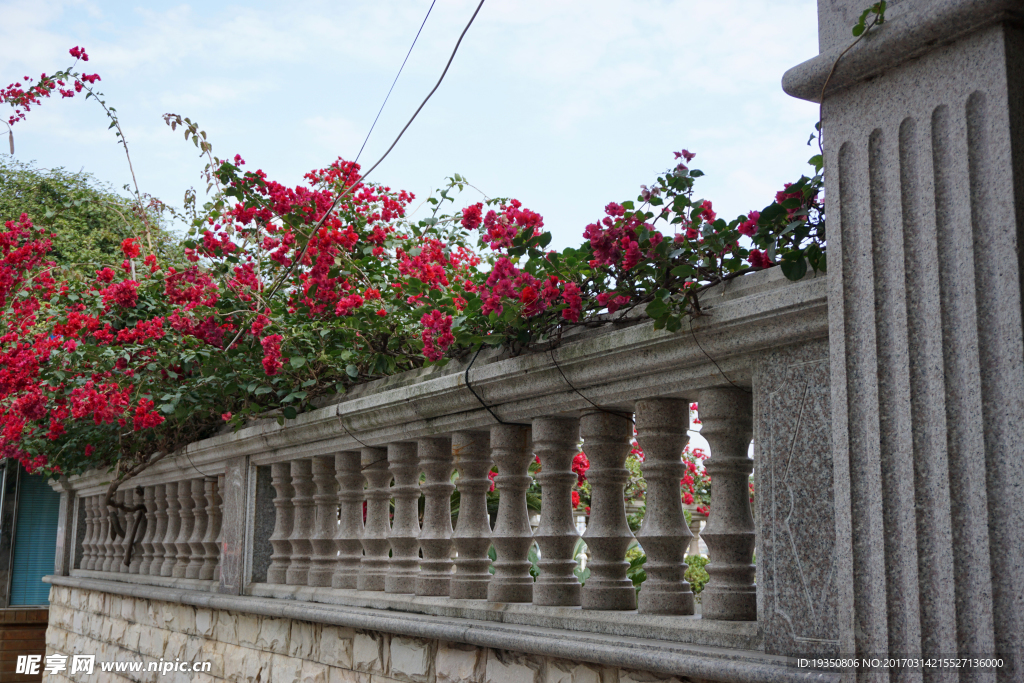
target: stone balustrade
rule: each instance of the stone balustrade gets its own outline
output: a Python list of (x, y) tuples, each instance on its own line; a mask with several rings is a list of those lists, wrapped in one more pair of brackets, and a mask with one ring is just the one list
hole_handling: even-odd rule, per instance
[[(746, 642), (729, 623), (757, 625), (757, 595), (752, 558), (758, 535), (747, 496), (754, 401), (749, 389), (760, 347), (794, 343), (793, 334), (813, 337), (824, 329), (822, 279), (789, 285), (769, 280), (766, 287), (725, 292), (705, 303), (725, 332), (701, 321), (694, 325), (705, 351), (696, 350), (691, 335), (670, 335), (640, 324), (563, 343), (557, 355), (538, 354), (506, 359), (482, 356), (469, 374), (430, 369), (353, 389), (343, 402), (301, 415), (283, 427), (267, 423), (205, 441), (184, 465), (158, 464), (116, 497), (144, 508), (119, 520), (129, 530), (134, 513), (146, 518), (130, 564), (122, 570), (126, 537), (111, 538), (111, 519), (98, 476), (86, 475), (70, 482), (81, 499), (76, 523), (80, 529), (72, 576), (237, 596), (437, 615), (460, 615), (493, 621), (506, 611), (521, 623), (545, 626), (556, 616), (568, 629), (621, 635), (653, 633), (668, 640), (692, 639), (700, 624), (716, 622), (724, 640), (704, 639), (707, 644)], [(681, 504), (682, 451), (688, 440), (690, 401), (700, 401), (714, 496), (704, 538), (710, 551), (709, 581), (698, 601), (684, 575), (692, 537)], [(628, 525), (623, 493), (629, 475), (625, 465), (634, 437), (645, 451), (646, 519), (634, 537)], [(585, 531), (577, 530), (572, 502), (573, 458), (582, 449), (590, 461), (591, 503)], [(647, 555), (645, 582), (638, 593), (630, 576), (626, 550), (639, 544)], [(539, 525), (531, 526), (526, 493), (536, 484), (542, 497)], [(773, 298), (782, 300), (787, 325), (766, 317), (764, 308)], [(588, 577), (581, 582), (577, 555), (581, 538), (587, 554)], [(498, 491), (496, 508), (488, 508), (490, 490)], [(480, 398), (466, 390), (467, 376)]]

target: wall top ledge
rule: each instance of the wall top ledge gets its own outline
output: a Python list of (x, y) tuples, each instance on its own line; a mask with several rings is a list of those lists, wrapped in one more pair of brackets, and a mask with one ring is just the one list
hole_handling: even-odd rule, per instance
[(788, 70), (782, 78), (783, 91), (794, 97), (813, 102), (820, 102), (824, 85), (828, 79), (827, 95), (873, 77), (968, 34), (998, 23), (1010, 23), (1024, 27), (1024, 5), (1018, 0), (904, 0), (898, 3), (890, 3), (884, 24), (873, 29), (841, 59), (830, 79), (829, 73), (838, 58), (855, 39), (851, 34), (844, 44), (828, 48), (825, 52)]
[(410, 614), (396, 614), (390, 611), (245, 596), (235, 596), (188, 590), (73, 577), (48, 576), (43, 579), (52, 585), (143, 599), (185, 604), (198, 607), (336, 625), (421, 638), (445, 640), (492, 648), (689, 677), (732, 683), (840, 683), (842, 674), (797, 668), (790, 659), (755, 651), (692, 645), (640, 638), (629, 638), (488, 621)]

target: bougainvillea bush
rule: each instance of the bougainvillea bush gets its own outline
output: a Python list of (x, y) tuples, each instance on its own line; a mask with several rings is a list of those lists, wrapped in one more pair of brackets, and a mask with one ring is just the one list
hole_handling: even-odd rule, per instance
[[(557, 342), (567, 326), (604, 324), (610, 312), (636, 308), (660, 327), (678, 331), (687, 315), (700, 315), (697, 292), (723, 280), (779, 264), (792, 279), (825, 266), (824, 222), (818, 202), (821, 176), (805, 177), (781, 191), (768, 207), (728, 221), (717, 216), (711, 201), (695, 197), (696, 171), (690, 151), (675, 152), (673, 165), (635, 199), (607, 204), (601, 219), (585, 227), (580, 247), (551, 252), (543, 217), (514, 199), (490, 198), (457, 210), (456, 199), (466, 180), (455, 174), (441, 194), (428, 198), (431, 214), (414, 222), (406, 217), (412, 194), (361, 179), (359, 165), (340, 159), (307, 174), (302, 185), (288, 187), (261, 170), (250, 170), (240, 156), (219, 159), (196, 123), (168, 114), (170, 128), (181, 127), (207, 160), (208, 198), (201, 203), (194, 194), (182, 213), (188, 228), (181, 257), (153, 255), (144, 234), (124, 240), (114, 263), (97, 266), (84, 281), (55, 278), (49, 258), (54, 235), (34, 225), (32, 215), (11, 216), (0, 236), (0, 454), (19, 460), (32, 470), (69, 473), (118, 464), (121, 479), (192, 441), (261, 416), (286, 420), (353, 384), (472, 353), (483, 345), (504, 346), (514, 355), (541, 341)], [(1, 90), (0, 97), (15, 107), (12, 125), (51, 95), (95, 97), (120, 131), (115, 114), (95, 89), (100, 77), (75, 70), (89, 56), (75, 47), (76, 66)]]

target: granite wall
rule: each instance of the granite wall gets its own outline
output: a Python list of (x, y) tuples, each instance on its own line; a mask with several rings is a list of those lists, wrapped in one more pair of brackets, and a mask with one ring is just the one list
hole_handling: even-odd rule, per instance
[[(426, 640), (302, 621), (258, 616), (57, 586), (51, 589), (50, 625), (47, 634), (47, 654), (95, 654), (97, 664), (94, 675), (44, 675), (46, 683), (134, 682), (139, 683), (211, 683), (223, 681), (251, 683), (436, 683), (684, 683), (694, 679), (670, 677), (434, 640)], [(156, 671), (122, 675), (99, 672), (99, 661), (141, 661), (145, 664), (162, 659), (168, 661), (212, 662), (210, 674), (170, 673), (161, 677)]]

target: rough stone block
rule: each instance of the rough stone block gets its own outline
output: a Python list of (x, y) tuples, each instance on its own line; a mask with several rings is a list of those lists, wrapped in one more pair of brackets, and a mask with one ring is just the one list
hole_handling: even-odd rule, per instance
[(259, 638), (260, 628), (260, 617), (256, 615), (244, 614), (238, 614), (236, 622), (237, 644), (245, 647), (258, 648), (257, 642)]
[(271, 674), (274, 681), (297, 681), (301, 680), (303, 660), (298, 659), (279, 654), (275, 654), (271, 656), (272, 668)]
[(429, 642), (424, 640), (393, 636), (390, 641), (390, 662), (389, 675), (394, 678), (414, 681), (418, 683), (425, 683), (429, 677), (431, 658), (431, 646)]
[(488, 650), (484, 679), (484, 683), (539, 683), (539, 677), (540, 663), (520, 654), (504, 651)]
[(218, 641), (235, 645), (239, 644), (239, 640), (237, 630), (238, 617), (235, 613), (223, 611), (219, 611), (215, 613), (215, 623), (212, 637)]
[(682, 680), (676, 677), (664, 677), (648, 672), (630, 671), (620, 670), (619, 675), (619, 683), (689, 683), (689, 679)]
[(360, 671), (375, 673), (385, 673), (385, 656), (383, 639), (381, 635), (361, 632), (357, 632), (353, 640), (353, 668)]
[(329, 667), (314, 661), (308, 660), (299, 660), (301, 665), (299, 678), (296, 680), (302, 683), (328, 683), (329, 671)]
[(198, 608), (195, 612), (195, 635), (206, 637), (210, 637), (213, 633), (215, 620), (213, 611), (205, 608)]
[(543, 683), (601, 683), (601, 671), (586, 665), (577, 664), (567, 660), (549, 660), (544, 672)]
[(164, 660), (173, 660), (176, 658), (180, 658), (184, 659), (187, 639), (188, 638), (185, 634), (176, 632), (171, 632), (168, 638), (166, 646), (163, 655)]
[(353, 664), (353, 640), (356, 634), (353, 629), (335, 626), (324, 625), (321, 629), (321, 634), (319, 642), (319, 661), (330, 666), (351, 669)]
[(256, 649), (287, 655), (289, 654), (289, 644), (291, 621), (287, 619), (280, 619), (265, 617), (260, 621), (258, 636), (256, 640)]
[(321, 646), (321, 626), (310, 622), (300, 621), (292, 621), (290, 637), (287, 652), (289, 656), (305, 659), (320, 661), (319, 651)]
[(369, 674), (344, 668), (329, 667), (328, 683), (370, 683), (371, 677)]
[(134, 599), (125, 597), (121, 600), (119, 605), (117, 605), (118, 609), (114, 614), (119, 614), (121, 618), (127, 621), (132, 621), (134, 617), (135, 606), (138, 601)]
[(481, 680), (486, 659), (480, 656), (483, 650), (467, 645), (448, 643), (439, 643), (435, 664), (436, 679), (438, 683), (474, 683)]

